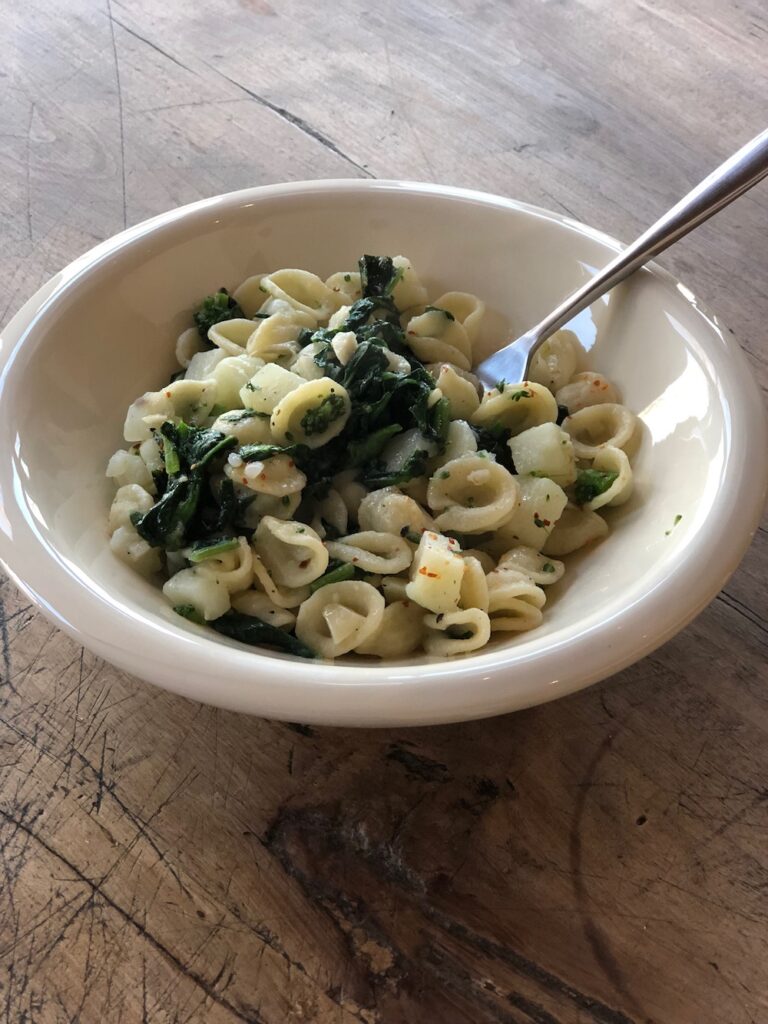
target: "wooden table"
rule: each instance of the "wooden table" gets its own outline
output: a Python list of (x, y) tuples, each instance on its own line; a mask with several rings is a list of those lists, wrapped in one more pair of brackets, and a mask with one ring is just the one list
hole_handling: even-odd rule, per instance
[[(708, 610), (676, 640), (620, 676), (567, 700), (506, 718), (434, 729), (375, 731), (307, 728), (248, 719), (170, 696), (115, 671), (54, 630), (7, 581), (0, 591), (4, 664), (0, 698), (0, 1002), (6, 1022), (349, 1024), (752, 1024), (768, 1020), (768, 670), (768, 537), (763, 527), (738, 573)], [(502, 2), (274, 3), (267, 0), (6, 2), (0, 113), (3, 317), (7, 318), (48, 276), (91, 245), (152, 214), (211, 194), (286, 179), (361, 175), (423, 179), (493, 190), (551, 207), (627, 240), (766, 122), (768, 22), (764, 0), (565, 0)], [(749, 352), (756, 377), (767, 385), (768, 188), (763, 185), (677, 247), (662, 261), (716, 308)]]

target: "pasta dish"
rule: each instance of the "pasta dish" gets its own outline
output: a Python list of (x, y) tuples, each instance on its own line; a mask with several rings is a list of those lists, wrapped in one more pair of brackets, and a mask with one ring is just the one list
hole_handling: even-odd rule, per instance
[(243, 642), (300, 656), (330, 659), (348, 654), (399, 659), (419, 650), (440, 658), (478, 651), (495, 635), (530, 630), (541, 624), (547, 589), (565, 574), (562, 557), (607, 535), (608, 525), (599, 510), (626, 502), (634, 484), (627, 452), (638, 422), (606, 378), (583, 367), (583, 354), (573, 333), (561, 330), (537, 352), (527, 382), (501, 382), (486, 392), (472, 372), (474, 347), (485, 308), (480, 298), (454, 290), (431, 300), (408, 258), (363, 256), (356, 271), (334, 273), (326, 281), (304, 270), (288, 269), (249, 277), (231, 294), (224, 288), (205, 298), (175, 347), (181, 369), (164, 388), (140, 396), (127, 411), (123, 447), (110, 458), (106, 473), (118, 488), (109, 513), (110, 549), (139, 572), (160, 582), (168, 603), (179, 615)]

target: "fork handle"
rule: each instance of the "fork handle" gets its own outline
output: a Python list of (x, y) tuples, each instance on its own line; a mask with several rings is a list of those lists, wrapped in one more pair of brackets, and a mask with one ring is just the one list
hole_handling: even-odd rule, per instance
[(529, 360), (541, 343), (566, 324), (576, 315), (636, 270), (700, 224), (744, 193), (768, 174), (768, 128), (742, 147), (705, 178), (676, 204), (594, 276), (574, 292), (527, 334), (534, 341), (529, 351)]

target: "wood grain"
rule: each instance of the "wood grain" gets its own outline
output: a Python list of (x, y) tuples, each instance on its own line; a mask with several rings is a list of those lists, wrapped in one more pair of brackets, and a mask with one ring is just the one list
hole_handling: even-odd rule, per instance
[[(421, 730), (353, 731), (289, 726), (239, 717), (170, 696), (115, 671), (51, 628), (6, 580), (0, 587), (0, 1006), (4, 1022), (288, 1024), (751, 1024), (768, 1019), (768, 743), (768, 530), (763, 526), (739, 572), (696, 622), (657, 653), (605, 684), (553, 705), (486, 722)], [(327, 176), (412, 177), (483, 188), (561, 210), (620, 237), (629, 238), (765, 123), (768, 22), (761, 0), (576, 0), (363, 4), (213, 0), (201, 5), (143, 0), (32, 0), (4, 7), (5, 61), (0, 76), (1, 321), (66, 261), (124, 226), (181, 203), (254, 183)], [(662, 261), (720, 312), (750, 354), (756, 378), (767, 388), (768, 189), (752, 192), (670, 252)]]

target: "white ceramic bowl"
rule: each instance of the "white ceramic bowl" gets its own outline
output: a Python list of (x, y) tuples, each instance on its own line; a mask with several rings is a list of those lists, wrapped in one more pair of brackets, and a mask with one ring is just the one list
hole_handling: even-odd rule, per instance
[(420, 184), (366, 181), (328, 181), (255, 188), (207, 200), (158, 216), (101, 244), (60, 272), (26, 304), (3, 332), (0, 353), (0, 556), (13, 578), (53, 621), (83, 644), (121, 668), (175, 692), (222, 707), (286, 720), (357, 725), (425, 724), (488, 716), (554, 699), (608, 676), (662, 644), (710, 602), (739, 563), (757, 524), (766, 489), (765, 423), (759, 395), (738, 346), (686, 288), (658, 269), (642, 271), (612, 296), (578, 318), (576, 327), (593, 365), (618, 383), (628, 406), (639, 414), (644, 430), (635, 464), (636, 492), (631, 502), (613, 514), (610, 537), (585, 555), (570, 559), (565, 580), (552, 590), (542, 627), (458, 660), (326, 664), (287, 658), (241, 646), (177, 618), (156, 588), (112, 557), (104, 521), (112, 489), (104, 477), (105, 460), (120, 443), (124, 410), (139, 393), (158, 387), (174, 368), (173, 343), (200, 297), (223, 284), (231, 287), (250, 274), (283, 266), (305, 267), (323, 275), (353, 266), (360, 252), (409, 255), (433, 295), (454, 288), (476, 292), (489, 304), (480, 356), (534, 322), (617, 251), (619, 243), (562, 216), (487, 194)]

